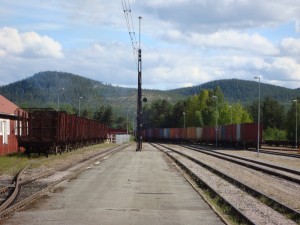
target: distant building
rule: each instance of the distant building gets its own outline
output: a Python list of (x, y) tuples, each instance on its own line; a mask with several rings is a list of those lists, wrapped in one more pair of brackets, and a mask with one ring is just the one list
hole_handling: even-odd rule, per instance
[(18, 143), (16, 135), (15, 126), (16, 128), (16, 116), (14, 115), (14, 111), (19, 107), (1, 95), (0, 96), (0, 155), (6, 155), (12, 153), (18, 152)]

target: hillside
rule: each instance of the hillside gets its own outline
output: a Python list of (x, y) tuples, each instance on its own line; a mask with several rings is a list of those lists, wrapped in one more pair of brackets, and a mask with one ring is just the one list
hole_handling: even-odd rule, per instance
[[(225, 97), (229, 102), (234, 102), (239, 101), (245, 104), (253, 101), (258, 98), (258, 81), (250, 81), (234, 79), (228, 79), (226, 80), (220, 80), (209, 82), (198, 86), (176, 89), (169, 92), (174, 93), (180, 94), (185, 96), (189, 96), (199, 92), (204, 89), (213, 89), (218, 86), (222, 89)], [(261, 99), (267, 96), (271, 96), (280, 102), (283, 103), (290, 101), (296, 97), (296, 96), (300, 96), (300, 88), (296, 89), (290, 89), (278, 86), (267, 84), (261, 83)]]
[[(127, 109), (129, 109), (133, 112), (136, 108), (137, 93), (136, 89), (119, 87), (114, 86), (82, 77), (81, 76), (62, 72), (48, 72), (50, 71), (38, 73), (29, 78), (0, 87), (0, 94), (4, 96), (21, 107), (33, 107), (38, 108), (45, 107), (49, 107), (57, 109), (58, 105), (70, 105), (77, 110), (79, 106), (79, 98), (81, 102), (81, 109), (87, 108), (93, 110), (102, 106), (111, 105), (117, 113), (125, 114)], [(180, 97), (175, 93), (171, 95), (163, 91), (143, 90), (143, 97), (147, 97), (150, 102), (159, 96), (159, 97), (167, 99), (172, 102), (177, 101)]]
[[(81, 109), (87, 109), (94, 110), (102, 106), (111, 105), (116, 113), (126, 115), (127, 108), (133, 113), (136, 109), (137, 90), (133, 88), (128, 88), (118, 87), (85, 78), (81, 76), (62, 72), (49, 72), (38, 73), (29, 78), (0, 87), (0, 94), (4, 96), (18, 105), (24, 107), (51, 107), (57, 109), (59, 101), (60, 106), (67, 105), (72, 107), (77, 110), (79, 107), (79, 98), (81, 102)], [(143, 90), (143, 97), (147, 97), (149, 105), (154, 100), (159, 98), (166, 99), (172, 103), (198, 93), (204, 89), (213, 89), (218, 86), (222, 88), (225, 98), (230, 102), (234, 102), (239, 101), (245, 104), (257, 99), (258, 95), (258, 83), (254, 81), (249, 81), (233, 79), (227, 80), (219, 80), (206, 83), (198, 86), (176, 89), (167, 91), (151, 90)], [(300, 96), (300, 89), (292, 89), (261, 83), (261, 97), (271, 96), (280, 102), (289, 105), (289, 101), (297, 96)]]

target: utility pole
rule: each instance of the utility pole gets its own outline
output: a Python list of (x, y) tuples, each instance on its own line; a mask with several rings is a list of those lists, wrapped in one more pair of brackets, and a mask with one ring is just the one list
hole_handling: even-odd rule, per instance
[(139, 20), (139, 40), (138, 59), (138, 88), (137, 107), (137, 135), (136, 133), (137, 146), (136, 151), (141, 151), (142, 149), (142, 135), (141, 131), (142, 127), (142, 86), (141, 88), (142, 82), (142, 53), (140, 44), (141, 34), (141, 21), (142, 17), (140, 15)]

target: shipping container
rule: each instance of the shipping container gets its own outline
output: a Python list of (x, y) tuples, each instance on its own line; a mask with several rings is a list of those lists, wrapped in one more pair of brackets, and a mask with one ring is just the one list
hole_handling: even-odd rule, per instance
[(160, 132), (159, 128), (153, 128), (153, 137), (154, 141), (157, 141), (159, 138), (159, 132)]
[(186, 139), (187, 133), (187, 129), (185, 128), (178, 128), (179, 134), (179, 141), (186, 141), (187, 137)]
[(203, 139), (203, 128), (199, 127), (197, 127), (196, 130), (196, 134), (197, 142), (201, 142)]
[(238, 144), (241, 140), (241, 124), (236, 124), (236, 141)]
[(175, 142), (179, 142), (181, 137), (180, 136), (180, 128), (175, 128), (171, 129), (173, 130), (173, 139)]
[(231, 125), (226, 125), (226, 131), (225, 138), (227, 145), (234, 146), (235, 146), (236, 140), (236, 125), (234, 124), (229, 124)]
[(186, 128), (187, 132), (186, 130), (187, 134), (187, 140), (190, 142), (196, 142), (197, 140), (197, 131), (196, 127), (190, 127)]
[[(255, 147), (257, 146), (258, 132), (258, 124), (256, 123), (248, 123), (244, 124), (241, 124), (241, 138), (243, 142), (244, 147), (248, 148), (249, 147)], [(262, 141), (262, 123), (260, 126), (260, 136), (259, 134), (260, 140), (260, 144)]]
[(166, 140), (169, 140), (170, 138), (170, 128), (163, 128), (163, 132), (164, 132), (163, 138)]
[(216, 131), (215, 127), (203, 127), (203, 142), (206, 144), (214, 144), (216, 140)]

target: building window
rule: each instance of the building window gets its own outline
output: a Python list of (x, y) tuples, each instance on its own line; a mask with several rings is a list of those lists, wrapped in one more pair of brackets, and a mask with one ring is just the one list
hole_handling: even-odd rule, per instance
[(8, 137), (10, 130), (9, 128), (10, 122), (9, 120), (0, 120), (0, 135), (4, 136), (3, 137), (3, 144), (8, 144)]
[(2, 126), (3, 126), (2, 122), (4, 121), (0, 120), (0, 135), (3, 135), (3, 131), (1, 130), (3, 130)]

